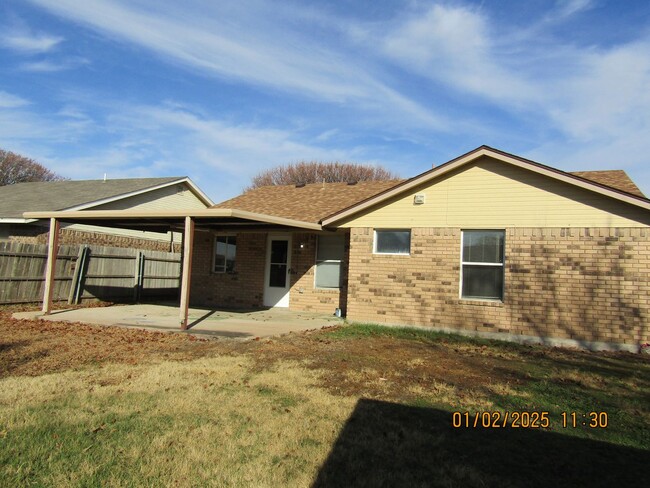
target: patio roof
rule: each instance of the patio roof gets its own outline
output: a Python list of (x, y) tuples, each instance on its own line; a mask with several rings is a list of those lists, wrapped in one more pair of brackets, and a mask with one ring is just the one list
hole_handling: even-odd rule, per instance
[(235, 209), (211, 208), (207, 209), (172, 211), (97, 210), (34, 212), (24, 212), (23, 217), (30, 219), (49, 219), (50, 225), (42, 311), (43, 315), (50, 315), (52, 308), (52, 299), (55, 265), (57, 256), (60, 222), (72, 222), (140, 230), (155, 230), (159, 231), (178, 230), (183, 231), (183, 236), (179, 318), (181, 331), (188, 328), (188, 317), (193, 244), (196, 227), (209, 230), (235, 227), (239, 230), (258, 229), (262, 228), (281, 229), (293, 228), (319, 231), (323, 228), (318, 224)]
[(22, 215), (29, 219), (55, 219), (66, 222), (82, 222), (87, 224), (139, 230), (162, 231), (183, 229), (185, 218), (191, 217), (200, 228), (236, 227), (240, 228), (266, 226), (275, 226), (313, 230), (318, 231), (323, 229), (320, 224), (241, 210), (221, 208), (168, 211), (107, 210), (52, 211), (26, 212)]

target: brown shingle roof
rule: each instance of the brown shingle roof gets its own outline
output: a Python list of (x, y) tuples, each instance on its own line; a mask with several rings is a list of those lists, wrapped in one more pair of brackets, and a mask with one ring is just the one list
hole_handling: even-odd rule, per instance
[(391, 180), (389, 181), (367, 181), (354, 184), (342, 183), (322, 183), (310, 184), (300, 187), (292, 185), (265, 186), (249, 191), (229, 200), (216, 204), (211, 208), (231, 208), (292, 219), (308, 222), (318, 223), (321, 219), (341, 209), (346, 208), (360, 201), (394, 186), (402, 180)]
[[(236, 197), (216, 204), (211, 208), (230, 208), (315, 223), (331, 215), (387, 190), (406, 180), (392, 180), (388, 181), (367, 181), (354, 184), (342, 183), (324, 183), (308, 184), (303, 186), (283, 185), (265, 186), (248, 191)], [(570, 174), (641, 197), (646, 197), (623, 170), (609, 170), (607, 171), (590, 171), (574, 172)]]
[(636, 185), (629, 177), (625, 171), (621, 170), (604, 170), (600, 171), (589, 171), (571, 172), (570, 174), (574, 175), (620, 190), (624, 191), (631, 194), (645, 198), (645, 196)]

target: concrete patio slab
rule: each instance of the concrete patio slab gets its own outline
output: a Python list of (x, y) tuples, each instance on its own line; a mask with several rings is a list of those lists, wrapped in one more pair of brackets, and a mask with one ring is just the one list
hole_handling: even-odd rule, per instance
[(15, 319), (38, 319), (52, 321), (77, 322), (100, 325), (108, 325), (171, 332), (186, 333), (244, 340), (282, 335), (286, 333), (317, 329), (342, 323), (341, 319), (334, 316), (308, 312), (298, 312), (279, 308), (251, 311), (243, 311), (191, 308), (189, 312), (189, 327), (187, 331), (180, 331), (178, 306), (166, 305), (138, 304), (136, 305), (121, 305), (53, 311), (50, 315), (44, 315), (40, 312), (21, 312), (12, 314)]

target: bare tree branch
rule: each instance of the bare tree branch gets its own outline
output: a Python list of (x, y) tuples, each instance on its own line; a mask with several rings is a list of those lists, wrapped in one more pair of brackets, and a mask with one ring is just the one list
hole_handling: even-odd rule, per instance
[(17, 154), (6, 150), (0, 149), (0, 186), (9, 185), (24, 182), (49, 181), (57, 181), (67, 179), (51, 171), (32, 159)]
[(377, 180), (387, 180), (398, 179), (397, 175), (382, 167), (378, 166), (336, 162), (329, 163), (313, 161), (309, 162), (302, 162), (278, 166), (261, 172), (254, 176), (250, 186), (245, 190), (248, 191), (263, 186), (275, 185), (304, 184), (323, 182), (345, 182)]

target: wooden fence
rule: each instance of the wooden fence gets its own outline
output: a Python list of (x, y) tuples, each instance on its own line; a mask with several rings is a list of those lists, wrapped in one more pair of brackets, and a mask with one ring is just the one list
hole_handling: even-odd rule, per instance
[[(82, 300), (95, 298), (110, 301), (139, 301), (177, 299), (180, 276), (180, 254), (165, 252), (96, 246), (60, 245), (55, 271), (53, 300), (78, 303)], [(0, 242), (0, 304), (28, 303), (42, 301), (47, 251), (47, 245), (12, 242)]]

